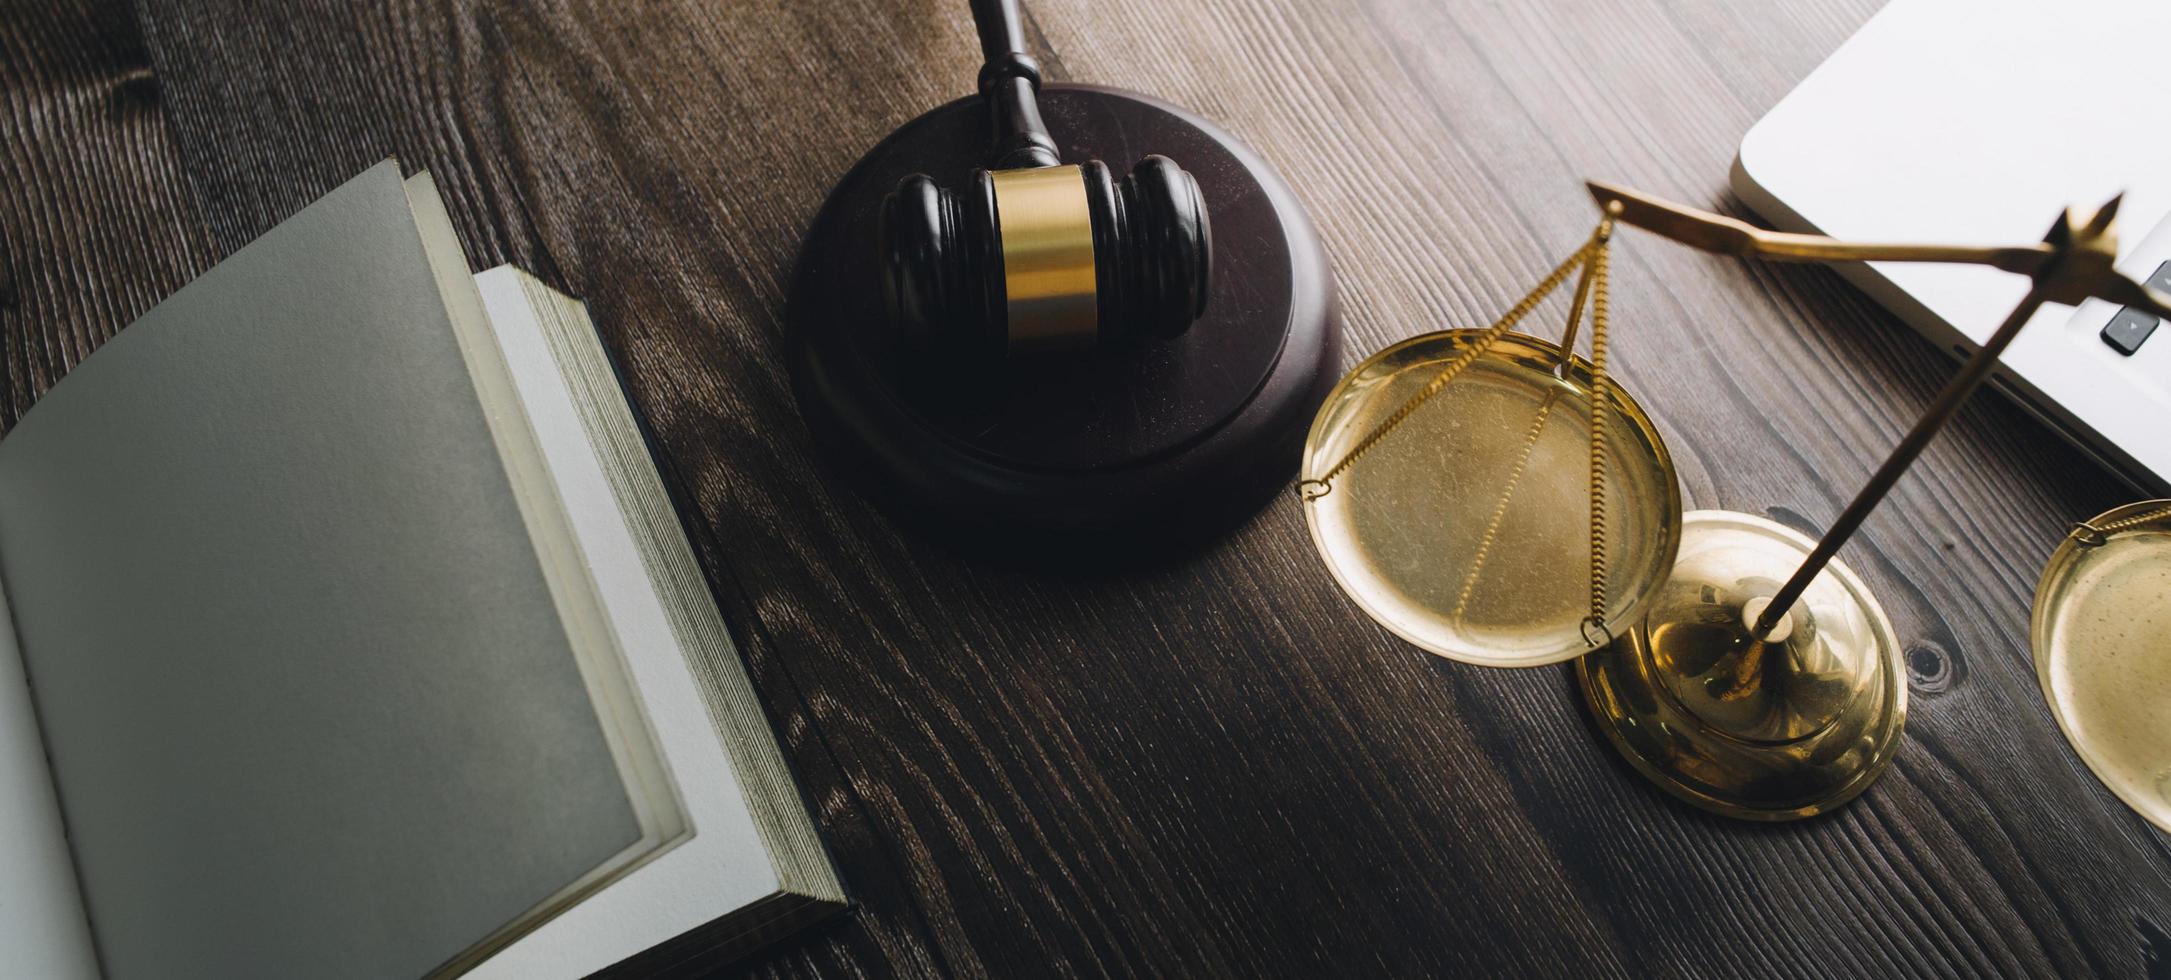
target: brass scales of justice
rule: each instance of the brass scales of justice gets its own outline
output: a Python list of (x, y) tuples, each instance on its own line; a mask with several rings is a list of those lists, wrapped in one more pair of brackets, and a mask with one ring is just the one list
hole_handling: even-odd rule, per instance
[[(2044, 303), (2076, 304), (2092, 296), (2171, 318), (2171, 299), (2114, 270), (2116, 197), (2090, 215), (2068, 210), (2039, 244), (1998, 247), (1868, 244), (1773, 231), (1594, 181), (1586, 185), (1603, 213), (1592, 236), (1488, 329), (1448, 329), (1396, 343), (1359, 364), (1328, 397), (1309, 434), (1298, 487), (1317, 549), (1340, 586), (1373, 618), (1404, 639), (1448, 659), (1489, 666), (1538, 666), (1578, 658), (1579, 683), (1600, 726), (1633, 766), (1672, 794), (1712, 811), (1749, 820), (1787, 820), (1826, 812), (1858, 796), (1891, 763), (1905, 719), (1906, 685), (1898, 638), (1873, 593), (1835, 554), (1994, 367), (2003, 351)], [(2030, 277), (2033, 286), (1942, 391), (1820, 539), (1752, 514), (1708, 509), (1684, 514), (1674, 465), (1649, 417), (1607, 374), (1610, 245), (1617, 222), (1711, 253), (1793, 262), (1921, 262), (1979, 264)], [(1512, 330), (1572, 275), (1578, 282), (1558, 344)], [(1590, 356), (1573, 353), (1588, 312)]]

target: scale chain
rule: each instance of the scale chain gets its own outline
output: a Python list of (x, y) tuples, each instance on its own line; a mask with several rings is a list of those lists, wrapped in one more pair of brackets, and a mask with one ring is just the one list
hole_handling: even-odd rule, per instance
[(2076, 525), (2072, 533), (2080, 544), (2091, 547), (2103, 543), (2110, 534), (2171, 516), (2171, 506), (2155, 509), (2114, 521), (2098, 524), (2084, 521)]
[(1610, 381), (1606, 371), (1609, 316), (1608, 276), (1610, 263), (1609, 234), (1612, 220), (1609, 214), (1594, 237), (1595, 251), (1591, 258), (1591, 301), (1590, 320), (1592, 349), (1591, 362), (1589, 478), (1590, 536), (1590, 618), (1586, 621), (1610, 639), (1612, 633), (1606, 623), (1606, 548), (1605, 457), (1607, 449), (1607, 416), (1611, 394)]

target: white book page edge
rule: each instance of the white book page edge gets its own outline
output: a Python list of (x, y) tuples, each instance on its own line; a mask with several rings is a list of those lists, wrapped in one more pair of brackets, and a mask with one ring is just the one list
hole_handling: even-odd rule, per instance
[(515, 270), (505, 266), (475, 276), (485, 309), (614, 630), (696, 835), (576, 905), (479, 965), (469, 976), (479, 978), (581, 977), (779, 891), (780, 883), (733, 766), (724, 749), (610, 483)]

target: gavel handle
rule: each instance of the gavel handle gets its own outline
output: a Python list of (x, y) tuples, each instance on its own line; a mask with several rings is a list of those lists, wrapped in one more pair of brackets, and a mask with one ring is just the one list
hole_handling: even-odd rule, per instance
[(971, 0), (971, 7), (985, 60), (979, 75), (979, 90), (991, 109), (992, 133), (988, 167), (994, 170), (1057, 166), (1061, 157), (1038, 111), (1036, 94), (1042, 78), (1038, 62), (1026, 53), (1018, 0)]

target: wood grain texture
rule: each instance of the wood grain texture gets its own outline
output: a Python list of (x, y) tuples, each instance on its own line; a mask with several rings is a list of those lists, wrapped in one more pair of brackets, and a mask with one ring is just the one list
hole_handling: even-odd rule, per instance
[[(2137, 975), (2171, 923), (2171, 840), (2117, 805), (2057, 736), (2026, 655), (2027, 606), (2038, 569), (2068, 525), (2132, 493), (2007, 403), (1986, 397), (1961, 414), (1843, 555), (1877, 589), (1910, 651), (1914, 701), (1898, 765), (1863, 798), (1834, 816), (1779, 828), (1726, 822), (1679, 805), (1639, 780), (1591, 728), (1565, 669), (1507, 672), (1440, 663), (1393, 639), (1340, 596), (1314, 555), (1293, 497), (1278, 501), (1223, 543), (1179, 564), (1113, 575), (1064, 576), (975, 562), (894, 527), (820, 470), (790, 397), (779, 307), (798, 238), (829, 185), (883, 133), (969, 87), (978, 56), (961, 1), (403, 0), (378, 4), (141, 0), (135, 20), (0, 0), (0, 269), (8, 417), (157, 295), (386, 154), (435, 173), (476, 266), (511, 260), (584, 297), (699, 512), (702, 555), (862, 911), (747, 968), (760, 976), (1333, 975)], [(1872, 12), (1876, 1), (1031, 0), (1029, 34), (1053, 77), (1139, 87), (1216, 119), (1279, 165), (1311, 209), (1339, 273), (1350, 360), (1402, 336), (1488, 322), (1588, 231), (1593, 215), (1578, 182), (1591, 175), (1742, 214), (1723, 188), (1732, 148), (1748, 125)], [(1618, 251), (1614, 364), (1670, 440), (1691, 506), (1755, 510), (1811, 531), (1839, 509), (1952, 368), (1949, 360), (1827, 272), (1713, 260), (1631, 234)]]
[(160, 103), (160, 89), (132, 12), (121, 4), (69, 1), (0, 0), (0, 424), (11, 425), (43, 391), (107, 337), (207, 266), (209, 240), (199, 222)]

